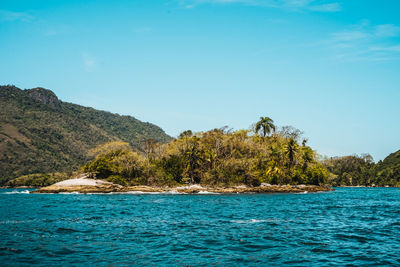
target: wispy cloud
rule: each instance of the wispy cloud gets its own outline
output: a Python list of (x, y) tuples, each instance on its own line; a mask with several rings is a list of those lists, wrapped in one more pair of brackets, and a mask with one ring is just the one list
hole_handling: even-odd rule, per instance
[(84, 52), (83, 54), (82, 52), (82, 60), (84, 69), (88, 72), (92, 72), (97, 66), (98, 65), (96, 59), (88, 54), (89, 53)]
[(347, 29), (333, 33), (331, 35), (329, 40), (324, 43), (329, 48), (335, 52), (335, 59), (350, 61), (358, 61), (362, 60), (373, 61), (392, 60), (400, 58), (400, 27), (396, 25), (392, 24), (371, 25), (368, 21), (362, 21), (361, 23), (351, 26)]
[(71, 27), (67, 25), (50, 25), (47, 27), (42, 27), (42, 34), (46, 36), (54, 36), (61, 35), (70, 34), (74, 32), (74, 29)]
[(390, 46), (382, 46), (370, 47), (370, 50), (372, 51), (376, 51), (393, 52), (400, 52), (400, 45), (390, 45), (392, 46), (388, 45)]
[(34, 16), (26, 12), (16, 12), (5, 10), (0, 10), (0, 21), (16, 21), (31, 22), (33, 19), (34, 21)]
[(382, 24), (384, 25), (379, 25), (375, 26), (374, 31), (375, 36), (384, 37), (395, 37), (399, 35), (400, 33), (400, 27), (396, 26), (392, 24)]
[(347, 30), (345, 31), (337, 32), (332, 34), (332, 39), (333, 41), (342, 42), (348, 42), (363, 39), (367, 38), (370, 35), (367, 33), (362, 31), (356, 30)]
[(283, 9), (291, 11), (303, 11), (326, 12), (337, 12), (341, 10), (341, 5), (337, 2), (329, 2), (317, 0), (181, 0), (180, 3), (187, 8), (193, 8), (198, 5), (205, 4), (216, 4), (220, 5), (235, 4), (239, 4), (251, 6), (259, 6), (266, 7), (270, 8)]
[(341, 10), (341, 7), (339, 3), (335, 2), (336, 3), (323, 4), (319, 5), (309, 6), (309, 9), (314, 11), (325, 12), (337, 12)]

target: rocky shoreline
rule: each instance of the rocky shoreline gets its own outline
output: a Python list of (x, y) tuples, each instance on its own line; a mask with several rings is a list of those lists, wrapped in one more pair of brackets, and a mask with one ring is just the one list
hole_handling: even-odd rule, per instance
[(60, 182), (31, 192), (32, 193), (114, 193), (165, 193), (198, 194), (207, 193), (230, 194), (244, 193), (298, 193), (319, 192), (332, 191), (333, 189), (325, 186), (303, 185), (272, 185), (266, 184), (256, 187), (239, 186), (233, 187), (214, 187), (195, 185), (172, 187), (140, 186), (124, 186), (100, 180), (88, 179), (72, 179)]

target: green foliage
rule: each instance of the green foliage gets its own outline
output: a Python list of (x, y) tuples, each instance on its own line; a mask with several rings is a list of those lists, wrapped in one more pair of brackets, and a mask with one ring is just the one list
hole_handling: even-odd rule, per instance
[(7, 182), (5, 185), (11, 187), (18, 187), (22, 186), (35, 187), (41, 187), (46, 186), (62, 181), (71, 177), (72, 173), (37, 173), (39, 174), (34, 174), (26, 175), (13, 179)]
[(123, 185), (124, 186), (128, 185), (128, 182), (126, 178), (119, 175), (112, 175), (107, 178), (107, 181), (117, 184)]
[(262, 136), (265, 137), (265, 136), (270, 134), (272, 130), (275, 131), (276, 129), (275, 124), (274, 126), (273, 121), (271, 118), (267, 117), (260, 117), (260, 119), (255, 125), (255, 133), (262, 132)]
[(372, 175), (371, 171), (373, 167), (373, 162), (368, 159), (371, 157), (366, 155), (361, 157), (354, 155), (355, 156), (335, 157), (327, 160), (326, 159), (324, 163), (328, 170), (335, 175), (330, 178), (330, 183), (336, 186), (348, 186), (369, 185), (371, 181)]
[(382, 161), (378, 162), (375, 167), (376, 179), (375, 183), (379, 185), (385, 185), (400, 186), (400, 150), (396, 152), (391, 154)]
[(140, 155), (136, 152), (134, 152), (128, 143), (120, 142), (119, 141), (101, 145), (92, 152), (96, 155), (93, 161), (83, 166), (83, 171), (90, 173), (93, 176), (97, 178), (107, 178), (122, 184), (145, 184), (147, 183), (150, 176), (150, 172), (151, 170), (148, 159)]
[(351, 156), (339, 157), (332, 158), (324, 160), (324, 164), (329, 171), (333, 174), (329, 180), (332, 185), (341, 186), (369, 186), (373, 185), (378, 186), (400, 186), (400, 150), (394, 153), (393, 153), (383, 160), (375, 164), (371, 156), (367, 154), (359, 156), (355, 155)]
[(151, 157), (148, 156), (148, 150), (138, 153), (126, 143), (116, 142), (103, 145), (94, 150), (94, 160), (84, 166), (84, 170), (99, 178), (104, 178), (122, 184), (135, 185), (139, 184), (146, 185), (172, 185), (188, 183), (221, 186), (230, 186), (239, 185), (258, 186), (264, 182), (276, 184), (324, 184), (328, 174), (324, 166), (316, 160), (315, 152), (304, 143), (301, 147), (293, 136), (285, 136), (277, 132), (267, 138), (249, 135), (249, 131), (242, 130), (234, 132), (228, 131), (224, 128), (194, 134), (187, 131), (178, 138), (167, 144), (152, 143)]
[(171, 155), (168, 157), (163, 157), (155, 162), (155, 167), (159, 170), (159, 174), (158, 177), (164, 177), (164, 180), (168, 183), (174, 183), (174, 182), (178, 184), (183, 183), (183, 175), (185, 168), (186, 165), (182, 157), (180, 157), (177, 155)]
[(319, 164), (320, 165), (313, 165), (309, 168), (307, 169), (306, 173), (305, 180), (301, 181), (305, 184), (310, 184), (317, 185), (321, 184), (326, 183), (326, 179), (328, 175), (328, 171), (327, 170), (323, 165)]
[(112, 172), (113, 166), (111, 165), (111, 161), (108, 157), (104, 156), (100, 156), (90, 163), (84, 166), (83, 169), (86, 172), (90, 172), (99, 178), (106, 178), (113, 174), (113, 170)]
[[(4, 184), (12, 178), (31, 173), (65, 172), (74, 170), (90, 159), (89, 150), (101, 144), (113, 141), (120, 140), (127, 142), (136, 149), (141, 150), (141, 145), (145, 140), (153, 139), (157, 142), (166, 143), (172, 139), (159, 128), (153, 124), (142, 122), (130, 116), (124, 116), (60, 101), (54, 93), (49, 90), (38, 88), (23, 90), (13, 86), (0, 86), (0, 184)], [(107, 166), (103, 166), (105, 171)]]

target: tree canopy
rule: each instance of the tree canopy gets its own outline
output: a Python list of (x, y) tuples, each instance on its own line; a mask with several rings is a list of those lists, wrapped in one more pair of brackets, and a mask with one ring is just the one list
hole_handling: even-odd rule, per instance
[[(202, 184), (220, 186), (228, 186), (244, 184), (251, 186), (256, 186), (262, 183), (279, 184), (321, 184), (325, 183), (328, 173), (325, 167), (316, 160), (317, 156), (314, 150), (304, 144), (300, 146), (296, 138), (277, 132), (266, 140), (264, 136), (252, 135), (248, 130), (228, 131), (224, 128), (195, 133), (186, 130), (176, 139), (166, 144), (152, 143), (151, 156), (136, 150), (125, 143), (113, 143), (104, 145), (98, 148), (94, 160), (83, 167), (84, 171), (91, 173), (94, 177), (105, 178), (123, 184), (172, 185), (189, 183), (194, 184)], [(272, 119), (267, 121), (272, 124)]]

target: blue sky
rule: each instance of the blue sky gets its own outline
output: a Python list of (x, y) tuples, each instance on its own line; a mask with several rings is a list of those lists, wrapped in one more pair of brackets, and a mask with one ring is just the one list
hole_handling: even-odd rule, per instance
[(400, 15), (400, 1), (353, 0), (349, 1), (321, 0), (230, 0), (102, 1), (0, 0), (0, 84), (13, 84), (21, 88), (44, 87), (53, 90), (61, 100), (136, 117), (159, 125), (170, 135), (175, 136), (185, 129), (200, 131), (228, 125), (235, 129), (247, 128), (261, 116), (271, 116), (279, 126), (291, 125), (302, 130), (309, 139), (309, 144), (321, 154), (330, 156), (351, 154), (371, 153), (376, 161), (400, 148)]

